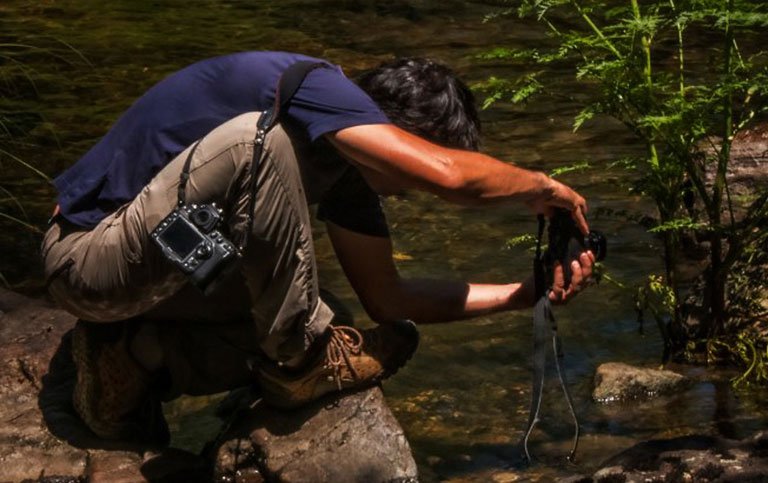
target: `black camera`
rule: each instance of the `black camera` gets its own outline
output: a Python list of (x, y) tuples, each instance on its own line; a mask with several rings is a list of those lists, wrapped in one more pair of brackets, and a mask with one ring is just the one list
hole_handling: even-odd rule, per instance
[(166, 258), (188, 275), (192, 283), (204, 292), (209, 292), (213, 281), (232, 267), (238, 253), (233, 243), (224, 237), (216, 228), (221, 220), (221, 211), (213, 204), (193, 204), (179, 206), (164, 219), (160, 223), (151, 234), (152, 239), (158, 244)]
[(591, 250), (597, 261), (603, 260), (607, 254), (607, 242), (605, 237), (601, 232), (592, 230), (585, 237), (576, 225), (570, 213), (563, 209), (556, 209), (550, 220), (548, 230), (548, 248), (545, 254), (545, 267), (547, 267), (549, 285), (553, 282), (552, 277), (554, 262), (559, 261), (563, 267), (566, 290), (569, 285), (572, 277), (571, 262), (578, 259), (579, 255), (586, 250)]

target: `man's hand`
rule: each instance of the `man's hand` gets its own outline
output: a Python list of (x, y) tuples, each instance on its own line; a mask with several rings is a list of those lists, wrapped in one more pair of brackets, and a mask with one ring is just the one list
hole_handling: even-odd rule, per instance
[(549, 293), (549, 299), (556, 304), (565, 304), (590, 284), (595, 260), (594, 254), (590, 251), (581, 252), (579, 259), (571, 262), (572, 277), (569, 285), (567, 289), (565, 287), (563, 266), (558, 262), (555, 263), (554, 272), (554, 281), (552, 289)]
[(543, 214), (548, 217), (551, 217), (555, 208), (561, 208), (570, 212), (580, 231), (585, 235), (590, 231), (585, 217), (588, 208), (585, 199), (575, 191), (564, 184), (547, 177), (546, 189), (542, 191), (540, 196), (526, 203), (532, 211), (537, 214)]

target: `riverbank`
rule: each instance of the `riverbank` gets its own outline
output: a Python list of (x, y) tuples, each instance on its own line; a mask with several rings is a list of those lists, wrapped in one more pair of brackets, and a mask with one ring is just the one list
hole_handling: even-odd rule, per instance
[[(293, 412), (276, 411), (262, 405), (254, 395), (244, 391), (228, 405), (226, 428), (199, 455), (175, 448), (149, 448), (99, 440), (76, 417), (70, 403), (75, 371), (69, 351), (69, 331), (75, 326), (75, 317), (45, 303), (0, 288), (0, 420), (5, 421), (0, 430), (0, 481), (86, 481), (90, 482), (199, 481), (272, 481), (289, 482), (312, 481), (417, 481), (417, 469), (405, 434), (389, 409), (378, 387), (336, 400), (326, 399)], [(646, 478), (694, 478), (690, 481), (762, 481), (754, 478), (768, 478), (768, 433), (763, 432), (740, 441), (702, 434), (645, 441), (607, 459), (593, 474), (575, 474), (575, 468), (558, 476), (572, 482), (642, 481)], [(527, 468), (515, 462), (514, 450), (509, 453), (510, 468), (486, 474), (492, 481), (517, 481), (526, 477)], [(469, 480), (480, 481), (478, 472)], [(636, 412), (641, 403), (633, 403)]]

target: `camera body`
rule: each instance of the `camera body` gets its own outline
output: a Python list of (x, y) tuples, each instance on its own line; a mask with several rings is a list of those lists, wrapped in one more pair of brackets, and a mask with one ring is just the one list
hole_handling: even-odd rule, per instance
[(602, 261), (607, 256), (607, 241), (602, 232), (591, 230), (586, 237), (578, 228), (570, 213), (563, 209), (556, 209), (550, 220), (548, 230), (548, 247), (544, 257), (545, 266), (548, 273), (548, 284), (552, 285), (554, 262), (559, 261), (564, 269), (565, 289), (569, 286), (572, 277), (571, 262), (578, 259), (582, 252), (589, 250), (595, 255), (596, 261)]
[(214, 204), (192, 204), (179, 206), (165, 218), (161, 222), (151, 233), (151, 237), (161, 249), (165, 257), (187, 275), (192, 283), (204, 292), (209, 292), (213, 281), (229, 269), (237, 258), (238, 253), (233, 243), (216, 229), (221, 220), (221, 210)]

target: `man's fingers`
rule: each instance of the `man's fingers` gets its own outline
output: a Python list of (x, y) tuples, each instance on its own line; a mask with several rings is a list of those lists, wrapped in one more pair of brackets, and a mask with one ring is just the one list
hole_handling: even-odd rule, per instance
[(567, 294), (575, 293), (580, 291), (582, 287), (582, 283), (585, 277), (584, 278), (582, 267), (578, 261), (575, 260), (571, 262), (571, 266), (572, 276), (570, 285)]
[(581, 270), (584, 280), (589, 280), (593, 273), (594, 255), (589, 252), (583, 252), (580, 256), (579, 263), (580, 261)]
[(578, 260), (572, 260), (570, 267), (572, 275), (567, 289), (565, 289), (565, 272), (560, 262), (555, 262), (553, 273), (553, 284), (549, 296), (550, 300), (554, 303), (565, 304), (582, 290), (587, 287), (593, 274), (593, 266), (595, 262), (595, 255), (590, 251), (586, 251), (581, 253)]
[(550, 300), (554, 302), (559, 302), (563, 299), (565, 294), (564, 285), (564, 271), (562, 266), (559, 262), (555, 262), (554, 266), (553, 275), (553, 284), (549, 296)]
[(553, 279), (553, 289), (557, 289), (562, 290), (564, 289), (565, 283), (564, 270), (560, 262), (555, 262), (554, 266)]
[(582, 205), (577, 205), (572, 211), (572, 216), (582, 234), (587, 236), (589, 232), (589, 227), (585, 217), (586, 209), (586, 204)]

